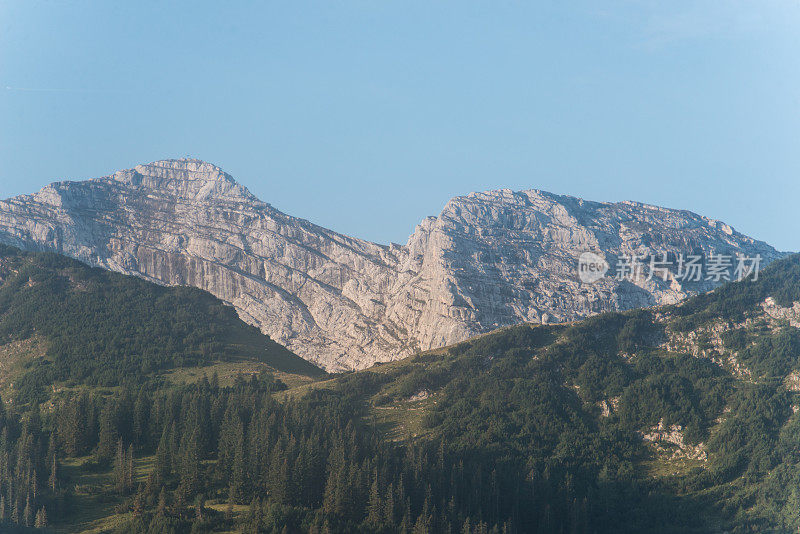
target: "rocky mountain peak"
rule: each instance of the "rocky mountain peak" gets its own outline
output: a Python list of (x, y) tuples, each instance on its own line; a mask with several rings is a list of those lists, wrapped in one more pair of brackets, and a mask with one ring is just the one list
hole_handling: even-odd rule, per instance
[(619, 255), (687, 252), (762, 255), (765, 264), (782, 255), (766, 244), (743, 235), (724, 224), (689, 212), (630, 202), (610, 203), (594, 202), (532, 189), (524, 191), (501, 190), (478, 192), (452, 198), (437, 217), (425, 217), (405, 244), (386, 247), (337, 233), (270, 209), (219, 167), (196, 159), (161, 160), (90, 181), (55, 183), (36, 194), (0, 201), (0, 242), (31, 250), (52, 250), (98, 266), (166, 284), (199, 286), (234, 306), (241, 317), (299, 355), (330, 370), (356, 369), (459, 341), (495, 328), (525, 322), (551, 322), (575, 320), (598, 312), (672, 303), (720, 284), (711, 280), (687, 284), (657, 278), (617, 281), (611, 275), (591, 284), (577, 279), (577, 261), (583, 251), (600, 253), (610, 262)]
[(216, 165), (196, 159), (183, 158), (163, 160), (141, 165), (115, 173), (109, 178), (129, 186), (149, 189), (182, 199), (199, 201), (216, 200), (239, 202), (246, 201), (258, 201), (258, 199), (232, 177)]

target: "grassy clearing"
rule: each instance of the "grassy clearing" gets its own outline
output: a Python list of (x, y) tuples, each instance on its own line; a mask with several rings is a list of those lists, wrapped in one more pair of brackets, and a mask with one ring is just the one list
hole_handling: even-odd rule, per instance
[(221, 387), (231, 386), (239, 375), (245, 378), (264, 372), (272, 373), (290, 388), (298, 387), (313, 382), (314, 378), (309, 376), (278, 371), (265, 363), (249, 360), (228, 362), (217, 362), (207, 366), (176, 368), (161, 375), (169, 384), (180, 385), (195, 383), (206, 377), (209, 381), (216, 372)]
[(262, 361), (277, 371), (288, 374), (319, 378), (326, 375), (325, 371), (296, 355), (281, 345), (264, 336), (254, 326), (246, 329), (241, 329), (231, 333), (225, 339), (227, 356), (231, 358), (234, 362), (239, 360)]
[(290, 386), (287, 390), (274, 393), (274, 398), (280, 401), (296, 400), (301, 398), (310, 392), (318, 389), (333, 388), (337, 381), (336, 377), (327, 380), (311, 381), (293, 386), (295, 387)]
[(52, 524), (51, 528), (57, 532), (81, 533), (86, 532), (102, 532), (106, 529), (113, 528), (114, 518), (117, 514), (115, 508), (122, 500), (114, 493), (110, 468), (99, 467), (93, 463), (90, 457), (67, 458), (61, 463), (62, 473), (66, 482), (71, 487), (74, 496), (71, 500), (66, 521)]
[(645, 472), (650, 476), (654, 478), (663, 478), (678, 477), (690, 474), (698, 469), (704, 469), (708, 467), (708, 463), (701, 460), (686, 458), (670, 458), (668, 455), (658, 454), (653, 458), (642, 463)]
[[(69, 505), (69, 513), (64, 520), (51, 525), (52, 531), (62, 533), (96, 533), (109, 532), (131, 519), (130, 512), (118, 513), (118, 506), (124, 500), (116, 494), (112, 478), (112, 467), (96, 465), (89, 456), (85, 457), (64, 459), (61, 463), (62, 476), (74, 493)], [(135, 485), (145, 482), (154, 465), (155, 456), (135, 458), (134, 469)]]
[(380, 406), (373, 406), (370, 410), (373, 426), (379, 430), (388, 441), (402, 441), (423, 436), (430, 432), (423, 424), (424, 417), (428, 411), (435, 403), (435, 396), (431, 396), (425, 399), (417, 401), (400, 401), (390, 405)]
[(14, 382), (26, 371), (34, 360), (46, 358), (47, 344), (44, 339), (35, 336), (24, 340), (10, 342), (0, 346), (0, 393), (4, 399), (11, 399), (14, 395)]

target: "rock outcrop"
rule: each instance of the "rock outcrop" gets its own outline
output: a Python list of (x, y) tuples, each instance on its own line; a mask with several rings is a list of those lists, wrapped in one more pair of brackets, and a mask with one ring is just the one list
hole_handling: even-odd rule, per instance
[(94, 180), (54, 183), (33, 194), (0, 201), (0, 241), (25, 249), (56, 251), (93, 265), (171, 285), (185, 284), (205, 289), (235, 307), (242, 318), (301, 356), (331, 370), (358, 369), (423, 350), (453, 343), (498, 327), (524, 322), (557, 322), (577, 319), (598, 312), (677, 302), (688, 295), (713, 288), (718, 282), (705, 280), (682, 285), (674, 276), (617, 280), (608, 275), (593, 283), (580, 282), (575, 267), (582, 251), (595, 251), (613, 266), (618, 255), (676, 253), (761, 254), (764, 264), (782, 255), (770, 246), (738, 233), (725, 224), (688, 212), (661, 208), (633, 202), (599, 203), (537, 191), (489, 191), (451, 199), (439, 216), (423, 220), (405, 245), (381, 245), (343, 235), (285, 214), (261, 201), (219, 168), (203, 161), (182, 159), (155, 162)]

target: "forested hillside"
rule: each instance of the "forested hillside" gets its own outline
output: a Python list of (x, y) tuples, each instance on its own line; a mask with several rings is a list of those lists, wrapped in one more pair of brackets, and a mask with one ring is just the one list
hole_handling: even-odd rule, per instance
[(158, 373), (181, 367), (201, 367), (215, 362), (240, 360), (264, 362), (275, 370), (320, 376), (320, 370), (290, 352), (239, 319), (235, 310), (204, 291), (186, 287), (167, 288), (140, 279), (91, 268), (79, 262), (52, 253), (27, 253), (0, 244), (0, 345), (13, 348), (13, 343), (35, 338), (44, 349), (39, 357), (21, 362), (17, 369), (10, 369), (9, 362), (0, 362), (3, 370), (13, 375), (15, 400), (25, 402), (45, 400), (52, 386), (81, 384), (107, 386), (126, 384), (139, 385)]
[(678, 306), (603, 315), (568, 325), (513, 327), (444, 349), (367, 370), (292, 386), (267, 371), (224, 384), (213, 374), (185, 384), (144, 383), (102, 388), (96, 374), (65, 374), (65, 379), (88, 386), (49, 394), (44, 404), (6, 405), (0, 437), (0, 522), (6, 529), (38, 524), (57, 531), (160, 532), (349, 532), (381, 533), (596, 532), (786, 532), (800, 529), (800, 333), (800, 256), (777, 261), (757, 280), (731, 284)]

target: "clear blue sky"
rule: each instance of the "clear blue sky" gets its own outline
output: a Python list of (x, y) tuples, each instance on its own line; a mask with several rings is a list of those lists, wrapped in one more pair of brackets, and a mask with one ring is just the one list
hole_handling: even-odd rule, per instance
[(0, 198), (33, 191), (55, 180), (96, 177), (142, 162), (189, 155), (219, 164), (261, 198), (284, 211), (346, 233), (380, 242), (404, 242), (421, 217), (438, 214), (450, 196), (494, 188), (536, 188), (598, 200), (632, 199), (693, 211), (727, 221), (739, 230), (786, 250), (800, 250), (800, 4), (797, 0), (472, 2), (366, 0), (354, 2), (89, 2), (0, 0)]

